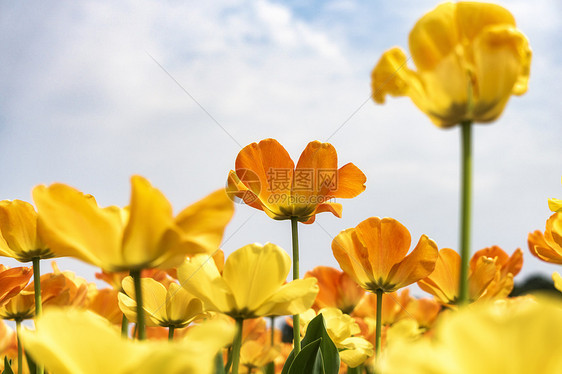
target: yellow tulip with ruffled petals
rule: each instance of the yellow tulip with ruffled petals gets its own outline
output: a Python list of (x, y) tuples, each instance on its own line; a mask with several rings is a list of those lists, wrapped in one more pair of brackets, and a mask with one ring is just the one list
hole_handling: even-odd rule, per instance
[[(152, 327), (156, 326), (177, 328), (181, 328), (186, 326), (194, 320), (206, 317), (204, 313), (202, 301), (189, 294), (186, 290), (176, 283), (171, 282), (167, 287), (152, 278), (141, 278), (143, 297), (144, 302), (143, 307), (145, 311), (147, 319), (147, 326)], [(124, 293), (119, 293), (119, 307), (128, 319), (133, 322), (137, 321), (135, 294), (133, 279), (127, 276), (122, 282)]]
[(132, 188), (130, 205), (125, 209), (114, 206), (99, 208), (94, 198), (64, 184), (54, 184), (50, 186), (36, 186), (33, 191), (34, 200), (38, 207), (43, 236), (55, 253), (60, 256), (72, 256), (109, 271), (138, 270), (157, 267), (166, 268), (178, 265), (187, 254), (208, 253), (215, 251), (222, 239), (223, 232), (233, 213), (233, 204), (223, 190), (217, 191), (182, 211), (174, 219), (171, 205), (163, 194), (151, 185), (149, 181), (139, 176), (132, 176), (131, 181)]
[(287, 253), (275, 244), (267, 243), (265, 245), (253, 244), (247, 245), (233, 252), (226, 260), (222, 274), (218, 270), (214, 262), (205, 255), (197, 255), (188, 260), (178, 268), (178, 277), (182, 285), (189, 292), (203, 300), (206, 310), (221, 312), (237, 319), (246, 319), (264, 316), (281, 315), (289, 315), (301, 313), (310, 308), (313, 303), (318, 292), (317, 282), (315, 278), (300, 279), (284, 284), (290, 269), (291, 261)]
[(491, 122), (500, 116), (511, 95), (523, 95), (527, 89), (532, 54), (526, 36), (518, 29), (511, 13), (499, 5), (473, 2), (443, 3), (426, 14), (416, 23), (409, 36), (409, 47), (417, 72), (407, 67), (408, 58), (402, 49), (395, 47), (385, 52), (372, 72), (373, 99), (378, 103), (384, 103), (386, 94), (394, 96), (408, 96), (438, 127), (448, 127), (465, 122)]

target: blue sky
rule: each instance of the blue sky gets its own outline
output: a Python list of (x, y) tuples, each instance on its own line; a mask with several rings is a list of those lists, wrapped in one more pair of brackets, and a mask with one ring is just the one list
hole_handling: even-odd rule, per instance
[[(439, 3), (431, 1), (257, 1), (126, 1), (0, 2), (0, 157), (4, 166), (1, 170), (0, 199), (29, 199), (32, 186), (62, 181), (96, 197), (100, 205), (128, 204), (130, 175), (142, 174), (165, 193), (177, 211), (223, 185), (240, 147), (270, 136), (279, 140), (296, 160), (310, 140), (330, 141), (337, 149), (341, 164), (353, 162), (367, 174), (367, 190), (356, 199), (345, 201), (342, 220), (325, 213), (318, 216), (316, 225), (300, 227), (302, 272), (318, 265), (337, 266), (330, 249), (331, 237), (371, 216), (391, 216), (411, 230), (413, 245), (423, 233), (434, 239), (439, 246), (457, 249), (459, 164), (459, 130), (438, 130), (407, 98), (389, 99), (383, 107), (370, 101), (370, 72), (384, 50), (396, 45), (406, 47), (409, 31), (419, 17)], [(475, 126), (473, 250), (497, 244), (510, 253), (522, 247), (525, 263), (520, 280), (534, 271), (549, 274), (557, 268), (537, 261), (527, 252), (526, 233), (543, 227), (550, 214), (546, 202), (548, 197), (562, 197), (562, 158), (559, 96), (562, 89), (561, 4), (554, 0), (500, 2), (514, 14), (520, 28), (529, 38), (534, 53), (528, 94), (512, 98), (501, 118), (496, 123)], [(290, 251), (290, 223), (272, 220), (247, 206), (237, 206), (236, 216), (228, 228), (223, 248), (227, 254), (247, 243), (272, 241)], [(71, 260), (59, 260), (60, 264), (91, 280), (95, 269)], [(178, 85), (174, 79), (212, 116), (213, 120)]]

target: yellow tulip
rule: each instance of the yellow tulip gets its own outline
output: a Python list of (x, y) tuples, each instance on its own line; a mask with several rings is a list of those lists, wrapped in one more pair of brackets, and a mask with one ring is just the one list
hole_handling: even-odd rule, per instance
[(118, 330), (103, 318), (89, 311), (58, 309), (52, 308), (45, 311), (44, 315), (36, 321), (37, 331), (23, 329), (21, 338), (26, 349), (36, 362), (42, 363), (49, 372), (59, 374), (97, 374), (102, 373), (125, 374), (149, 374), (158, 373), (177, 374), (184, 373), (210, 374), (214, 368), (214, 358), (218, 351), (232, 340), (234, 333), (234, 327), (223, 321), (210, 321), (190, 329), (184, 339), (171, 343), (158, 341), (142, 342), (122, 339)]
[(142, 177), (134, 175), (131, 179), (132, 188), (130, 205), (124, 210), (115, 206), (100, 208), (93, 197), (63, 184), (54, 184), (48, 187), (42, 185), (34, 188), (33, 197), (40, 213), (41, 232), (53, 252), (60, 256), (72, 256), (109, 271), (138, 270), (157, 267), (166, 268), (179, 264), (187, 254), (208, 253), (216, 250), (221, 241), (223, 232), (233, 213), (233, 203), (222, 189), (217, 191), (182, 211), (174, 219), (171, 205), (163, 194)]
[(373, 99), (378, 103), (384, 103), (386, 94), (394, 96), (408, 96), (438, 127), (448, 127), (464, 122), (491, 122), (501, 114), (511, 95), (521, 95), (527, 91), (532, 51), (524, 34), (516, 28), (515, 20), (509, 11), (498, 5), (473, 2), (452, 2), (439, 5), (421, 18), (410, 32), (409, 45), (411, 56), (418, 71), (409, 69), (407, 65), (408, 59), (402, 49), (395, 47), (385, 52), (372, 72)]
[(308, 324), (318, 314), (322, 314), (326, 325), (326, 330), (331, 339), (340, 352), (340, 357), (343, 362), (350, 367), (354, 368), (360, 365), (368, 359), (374, 352), (372, 344), (360, 336), (353, 336), (360, 334), (361, 331), (358, 325), (352, 317), (344, 313), (339, 309), (331, 307), (319, 310), (317, 314), (312, 308), (301, 315), (302, 328), (302, 332), (306, 331)]
[(398, 374), (414, 373), (425, 374), (470, 374), (474, 373), (485, 374), (508, 373), (512, 374), (527, 373), (553, 374), (562, 372), (562, 356), (555, 353), (562, 349), (562, 343), (558, 337), (562, 334), (562, 306), (558, 300), (542, 300), (536, 301), (526, 298), (517, 298), (513, 300), (500, 300), (493, 303), (480, 303), (443, 316), (436, 327), (433, 340), (423, 338), (415, 342), (395, 340), (391, 341), (379, 365), (380, 372)]
[[(152, 327), (157, 326), (166, 327), (181, 328), (186, 326), (193, 321), (205, 317), (201, 300), (195, 298), (179, 285), (173, 282), (167, 287), (152, 278), (141, 278), (143, 297), (144, 302), (143, 306), (147, 320), (146, 326)], [(119, 307), (129, 320), (133, 322), (137, 321), (135, 294), (133, 279), (127, 276), (122, 282), (124, 293), (119, 293)]]
[(191, 293), (203, 301), (206, 310), (224, 313), (236, 319), (248, 319), (262, 316), (283, 315), (289, 315), (301, 313), (310, 308), (318, 292), (317, 282), (315, 278), (298, 279), (284, 285), (291, 266), (291, 261), (287, 253), (275, 244), (268, 243), (263, 246), (258, 244), (247, 245), (233, 252), (226, 260), (222, 274), (218, 270), (215, 262), (205, 255), (198, 255), (187, 260), (178, 269), (178, 278), (183, 286)]
[(30, 262), (35, 258), (46, 259), (56, 256), (49, 249), (38, 230), (38, 215), (33, 206), (25, 201), (17, 200), (10, 201), (6, 200), (0, 202), (0, 256), (4, 256), (13, 258), (21, 262)]

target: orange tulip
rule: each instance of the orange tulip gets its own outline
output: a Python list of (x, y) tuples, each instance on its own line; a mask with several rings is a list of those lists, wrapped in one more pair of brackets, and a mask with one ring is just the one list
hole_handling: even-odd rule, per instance
[(336, 149), (330, 144), (314, 141), (309, 143), (301, 155), (296, 167), (288, 153), (280, 143), (273, 139), (266, 139), (257, 143), (253, 143), (243, 148), (238, 154), (235, 164), (236, 171), (229, 172), (227, 192), (232, 196), (240, 198), (247, 204), (264, 212), (273, 219), (282, 220), (297, 217), (300, 222), (312, 223), (317, 213), (328, 211), (341, 218), (342, 208), (340, 204), (328, 201), (335, 198), (352, 198), (364, 191), (366, 177), (354, 164), (349, 163), (338, 169)]
[[(438, 301), (446, 305), (453, 305), (457, 303), (459, 295), (458, 287), (459, 289), (460, 265), (461, 257), (457, 252), (449, 248), (444, 248), (439, 251), (439, 256), (433, 272), (426, 278), (417, 282), (421, 289), (435, 296)], [(479, 256), (478, 258), (469, 269), (468, 283), (469, 301), (475, 301), (483, 295), (487, 288), (494, 279), (497, 270), (496, 263), (497, 259), (484, 256)]]
[[(104, 288), (106, 289), (97, 290), (88, 297), (87, 308), (97, 314), (105, 318), (110, 322), (117, 325), (122, 323), (123, 314), (118, 304), (118, 297), (119, 291), (112, 288)], [(167, 338), (169, 330), (165, 329), (165, 337)]]
[(511, 292), (514, 286), (513, 277), (519, 273), (523, 264), (523, 258), (522, 251), (518, 249), (510, 256), (498, 246), (493, 246), (482, 249), (476, 252), (471, 259), (469, 266), (474, 272), (480, 257), (488, 257), (496, 260), (496, 273), (493, 280), (488, 286), (480, 299), (491, 299), (507, 297)]
[(32, 269), (27, 267), (8, 268), (0, 263), (0, 307), (7, 303), (10, 299), (19, 293), (28, 283), (32, 275)]
[(544, 234), (538, 230), (528, 234), (528, 244), (530, 252), (535, 256), (546, 262), (562, 264), (562, 213), (555, 213), (546, 221), (546, 228)]
[(343, 313), (350, 314), (354, 309), (366, 292), (347, 274), (335, 268), (324, 266), (316, 266), (313, 270), (306, 273), (304, 278), (313, 277), (318, 280), (319, 292), (312, 307), (317, 311), (323, 308), (332, 307), (340, 309)]
[(409, 231), (397, 221), (391, 218), (384, 218), (372, 217), (362, 222), (356, 227), (342, 231), (332, 242), (333, 253), (341, 268), (364, 289), (371, 292), (381, 290), (386, 293), (395, 291), (428, 276), (433, 271), (438, 255), (438, 249), (434, 241), (423, 235), (416, 246), (409, 255), (407, 255), (411, 242), (411, 237)]

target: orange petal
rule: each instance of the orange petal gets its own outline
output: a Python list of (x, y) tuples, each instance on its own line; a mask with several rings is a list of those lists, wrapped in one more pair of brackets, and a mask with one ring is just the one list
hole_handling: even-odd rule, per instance
[(438, 258), (433, 272), (426, 278), (419, 281), (418, 284), (421, 289), (432, 294), (440, 301), (445, 304), (454, 303), (458, 296), (458, 291), (460, 272), (460, 263), (461, 259), (459, 254), (455, 251), (449, 248), (444, 248), (439, 251)]
[(366, 187), (365, 188), (366, 177), (360, 169), (352, 163), (348, 163), (340, 168), (338, 171), (337, 190), (332, 191), (332, 195), (337, 198), (352, 198), (358, 195), (364, 191)]
[(368, 260), (372, 268), (372, 275), (373, 279), (379, 279), (385, 283), (388, 279), (389, 273), (394, 265), (403, 260), (407, 253), (410, 247), (411, 239), (409, 231), (400, 223), (394, 219), (388, 217), (381, 219), (378, 217), (371, 217), (361, 222), (356, 228), (357, 234), (360, 240), (368, 250)]
[(438, 248), (436, 243), (423, 234), (413, 251), (400, 262), (394, 265), (389, 275), (389, 283), (393, 284), (394, 286), (384, 291), (391, 292), (407, 286), (419, 280), (428, 276), (433, 272), (438, 256)]

